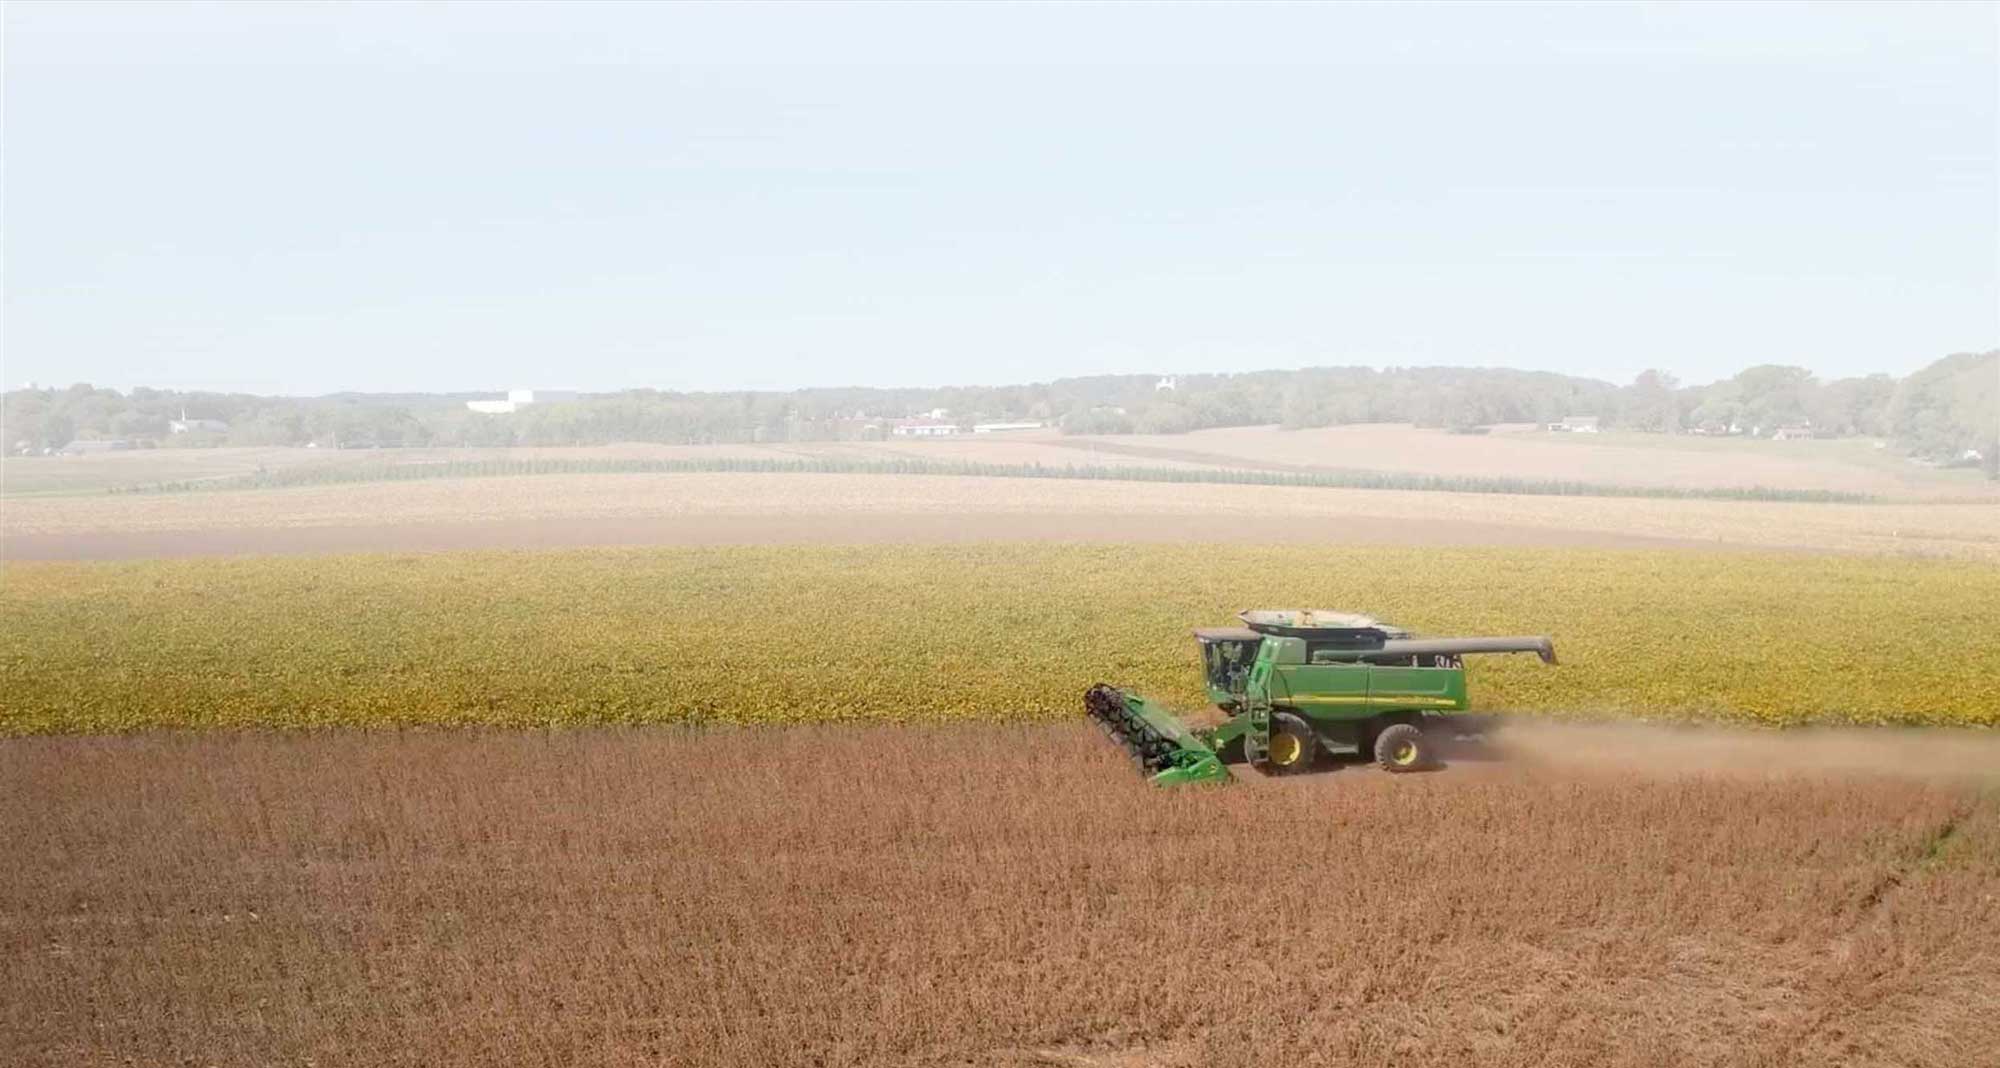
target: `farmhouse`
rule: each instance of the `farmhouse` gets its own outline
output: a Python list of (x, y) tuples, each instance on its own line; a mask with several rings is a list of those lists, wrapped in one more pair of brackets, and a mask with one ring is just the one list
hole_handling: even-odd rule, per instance
[(551, 403), (570, 402), (579, 399), (577, 391), (557, 390), (512, 389), (505, 400), (478, 400), (465, 402), (469, 410), (485, 414), (508, 414), (530, 405)]
[(1599, 432), (1599, 416), (1566, 416), (1559, 422), (1548, 424), (1546, 430), (1553, 432), (1590, 433), (1594, 434)]
[(183, 412), (183, 417), (169, 422), (170, 433), (179, 434), (194, 432), (212, 432), (219, 433), (228, 431), (228, 424), (222, 420), (202, 419), (188, 419)]
[(897, 420), (891, 427), (891, 434), (895, 436), (914, 437), (925, 437), (948, 436), (960, 434), (963, 430), (956, 424), (937, 419), (922, 418)]

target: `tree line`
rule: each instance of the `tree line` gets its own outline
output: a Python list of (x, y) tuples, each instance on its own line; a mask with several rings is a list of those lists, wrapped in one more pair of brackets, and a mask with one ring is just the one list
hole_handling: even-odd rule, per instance
[[(1390, 421), (1465, 431), (1500, 423), (1551, 423), (1573, 416), (1594, 416), (1603, 427), (1661, 432), (1770, 433), (1777, 427), (1809, 427), (1818, 436), (1864, 435), (1892, 439), (1913, 455), (1950, 463), (1976, 450), (1989, 465), (2000, 448), (2000, 351), (1948, 356), (1903, 379), (1882, 375), (1822, 381), (1801, 366), (1761, 365), (1709, 385), (1684, 387), (1669, 372), (1648, 370), (1626, 385), (1553, 373), (1502, 369), (1331, 367), (1161, 378), (1149, 375), (1091, 376), (1016, 386), (921, 388), (820, 388), (784, 392), (684, 393), (646, 389), (594, 394), (499, 415), (470, 412), (464, 402), (486, 394), (342, 394), (305, 398), (133, 388), (129, 393), (87, 385), (11, 391), (4, 397), (4, 437), (11, 453), (61, 448), (76, 440), (120, 441), (168, 446), (271, 445), (343, 447), (569, 445), (638, 441), (678, 444), (850, 440), (886, 435), (897, 419), (943, 410), (951, 422), (1038, 421), (1074, 434), (1178, 433), (1206, 428), (1276, 423), (1296, 428)], [(182, 418), (226, 424), (175, 433), (171, 424)]]

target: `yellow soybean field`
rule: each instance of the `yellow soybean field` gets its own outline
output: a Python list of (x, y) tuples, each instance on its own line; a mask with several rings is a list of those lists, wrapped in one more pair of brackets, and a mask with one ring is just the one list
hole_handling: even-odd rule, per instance
[(1184, 707), (1202, 703), (1191, 626), (1227, 622), (1243, 607), (1313, 606), (1365, 611), (1424, 634), (1553, 634), (1563, 663), (1551, 669), (1527, 657), (1476, 659), (1470, 668), (1475, 706), (1497, 711), (1797, 724), (1822, 722), (2000, 725), (2000, 567), (1977, 563), (1828, 555), (1621, 551), (1074, 545), (747, 547), (9, 565), (0, 586), (0, 733), (30, 734), (170, 728), (860, 721), (1037, 720), (1077, 716), (1080, 692), (1097, 680), (1120, 682)]

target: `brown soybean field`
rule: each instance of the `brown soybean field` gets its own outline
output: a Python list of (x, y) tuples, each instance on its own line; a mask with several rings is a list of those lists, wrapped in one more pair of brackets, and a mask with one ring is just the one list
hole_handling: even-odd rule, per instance
[[(1066, 725), (246, 735), (17, 739), (0, 748), (0, 828), (15, 861), (0, 868), (0, 948), (10, 997), (0, 1000), (0, 1062), (28, 1065), (1273, 1065), (1981, 1065), (2000, 1047), (2000, 808), (1989, 740), (1906, 736), (1872, 772), (1822, 762), (1878, 744), (1861, 735), (1821, 739), (1800, 752), (1773, 740), (1541, 729), (1501, 759), (1413, 777), (1348, 766), (1319, 776), (1170, 792), (1147, 787), (1087, 728)], [(1709, 748), (1750, 758), (1718, 769)]]

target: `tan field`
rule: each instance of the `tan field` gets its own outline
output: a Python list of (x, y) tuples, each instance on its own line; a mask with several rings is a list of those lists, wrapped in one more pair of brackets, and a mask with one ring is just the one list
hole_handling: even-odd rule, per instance
[(1514, 477), (1642, 487), (1825, 490), (1899, 498), (1968, 497), (2000, 501), (2000, 487), (1969, 471), (1945, 471), (1913, 465), (1860, 439), (1785, 441), (1632, 433), (1573, 434), (1551, 433), (1527, 426), (1501, 427), (1486, 435), (1461, 435), (1400, 425), (1380, 424), (1299, 430), (1264, 427), (1225, 428), (1178, 435), (1140, 435), (1094, 439), (1100, 448), (1135, 457), (1229, 466), (1376, 470), (1446, 476)]
[[(0, 457), (0, 493), (9, 498), (60, 495), (94, 495), (126, 489), (151, 490), (163, 484), (198, 483), (273, 471), (430, 465), (444, 462), (562, 460), (582, 461), (653, 460), (786, 460), (833, 458), (866, 462), (905, 459), (944, 463), (1038, 464), (1055, 467), (1084, 466), (1210, 467), (1218, 464), (1135, 455), (1096, 446), (1097, 439), (1071, 438), (1047, 432), (1011, 436), (980, 435), (930, 441), (818, 442), (768, 444), (676, 445), (632, 443), (598, 446), (488, 448), (407, 448), (380, 450), (342, 450), (283, 447), (247, 447), (132, 450), (57, 457)], [(1243, 469), (1241, 462), (1224, 459), (1218, 466)]]
[(1630, 433), (1550, 434), (1528, 426), (1501, 427), (1486, 435), (1459, 435), (1393, 423), (1299, 430), (1270, 426), (1215, 429), (1176, 435), (1069, 436), (1041, 431), (922, 440), (676, 446), (639, 443), (568, 448), (335, 450), (292, 448), (161, 449), (67, 457), (0, 460), (0, 484), (7, 496), (83, 493), (209, 479), (300, 467), (353, 467), (485, 460), (752, 459), (774, 460), (822, 458), (1064, 466), (1141, 466), (1185, 469), (1390, 472), (1453, 477), (1508, 478), (1686, 490), (1721, 489), (1822, 490), (1904, 499), (1965, 498), (2000, 501), (2000, 488), (1970, 471), (1944, 471), (1911, 464), (1865, 439), (1785, 441)]
[(2000, 502), (1852, 504), (1532, 496), (1282, 487), (941, 476), (717, 473), (713, 474), (556, 475), (352, 484), (225, 492), (52, 497), (9, 500), (0, 519), (8, 558), (94, 558), (198, 553), (725, 542), (934, 540), (1299, 541), (1435, 544), (1666, 545), (1787, 548), (2000, 559)]
[[(0, 866), (0, 939), (11, 995), (0, 1003), (0, 1062), (22, 1065), (577, 1065), (1185, 1068), (1319, 1063), (1424, 1065), (1961, 1066), (1988, 1063), (2000, 1042), (2000, 805), (1970, 767), (1994, 768), (1991, 740), (1943, 734), (1902, 735), (1884, 775), (1850, 770), (1837, 735), (1799, 749), (1752, 733), (1632, 734), (1554, 728), (1431, 776), (1392, 776), (1362, 765), (1243, 788), (1154, 791), (1086, 727), (381, 734), (375, 733), (17, 740), (0, 747), (0, 833), (24, 862)], [(1746, 757), (1717, 766), (1703, 748)]]
[[(162, 450), (6, 461), (0, 532), (9, 559), (96, 558), (224, 553), (815, 541), (1121, 540), (1302, 541), (1455, 545), (1726, 546), (2000, 558), (2000, 489), (1965, 472), (1939, 472), (1902, 463), (1862, 441), (1778, 442), (1630, 434), (1572, 435), (1515, 427), (1475, 437), (1389, 425), (1298, 431), (1256, 426), (1171, 436), (1067, 437), (1050, 432), (923, 441), (707, 446), (624, 445), (561, 449), (419, 449), (346, 452), (300, 449)], [(470, 461), (795, 460), (801, 459), (1314, 472), (1359, 470), (1685, 489), (1827, 490), (1880, 496), (1869, 504), (1528, 495), (1207, 484), (848, 474), (574, 474), (352, 483), (191, 493), (109, 493), (105, 490), (231, 478), (255, 472), (317, 467), (373, 469)]]

